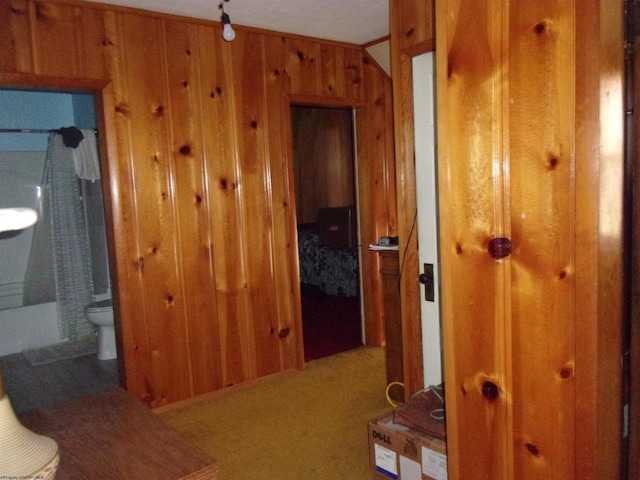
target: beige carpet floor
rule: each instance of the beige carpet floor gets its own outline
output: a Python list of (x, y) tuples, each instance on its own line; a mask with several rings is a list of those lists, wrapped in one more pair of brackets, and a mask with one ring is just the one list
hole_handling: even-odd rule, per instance
[(384, 348), (360, 347), (337, 355), (309, 362), (304, 370), (232, 391), (213, 398), (163, 412), (161, 417), (215, 459), (218, 465), (220, 480), (311, 480), (316, 479), (369, 480), (371, 476), (369, 464), (367, 424), (369, 420), (391, 409), (385, 397), (386, 380), (385, 371)]

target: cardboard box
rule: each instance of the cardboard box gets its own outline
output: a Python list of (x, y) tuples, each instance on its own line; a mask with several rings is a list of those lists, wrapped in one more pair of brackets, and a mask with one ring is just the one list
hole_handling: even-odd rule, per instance
[(369, 436), (370, 462), (372, 473), (372, 478), (382, 480), (394, 479), (403, 480), (447, 480), (447, 470), (446, 441), (429, 435), (424, 432), (402, 425), (393, 423), (393, 412), (391, 411), (370, 421), (368, 426)]

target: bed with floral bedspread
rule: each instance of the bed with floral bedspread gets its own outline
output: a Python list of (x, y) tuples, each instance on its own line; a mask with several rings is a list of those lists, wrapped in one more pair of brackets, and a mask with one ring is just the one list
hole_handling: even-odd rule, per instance
[(320, 244), (318, 231), (315, 226), (298, 228), (298, 241), (300, 272), (300, 282), (318, 287), (327, 294), (338, 296), (354, 297), (358, 295), (358, 257), (356, 248), (341, 248), (325, 246)]

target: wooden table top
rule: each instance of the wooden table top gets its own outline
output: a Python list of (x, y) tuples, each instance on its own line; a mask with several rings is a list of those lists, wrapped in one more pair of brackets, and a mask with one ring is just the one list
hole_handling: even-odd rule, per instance
[(155, 414), (120, 387), (105, 392), (22, 413), (18, 417), (21, 423), (32, 431), (55, 439), (59, 444), (60, 462), (56, 480), (85, 480), (94, 478), (104, 480), (134, 480), (138, 479), (173, 480), (182, 479), (205, 480), (218, 478), (216, 463), (185, 437), (167, 424)]

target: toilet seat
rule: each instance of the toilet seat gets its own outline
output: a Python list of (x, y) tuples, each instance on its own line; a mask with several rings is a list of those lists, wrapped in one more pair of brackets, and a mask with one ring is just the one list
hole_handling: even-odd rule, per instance
[(85, 310), (91, 312), (105, 312), (113, 309), (112, 299), (107, 299), (90, 304), (85, 307)]
[(88, 304), (84, 310), (87, 321), (97, 327), (96, 331), (97, 345), (97, 356), (99, 360), (107, 360), (117, 358), (117, 350), (114, 326), (114, 314), (112, 300), (108, 299)]

